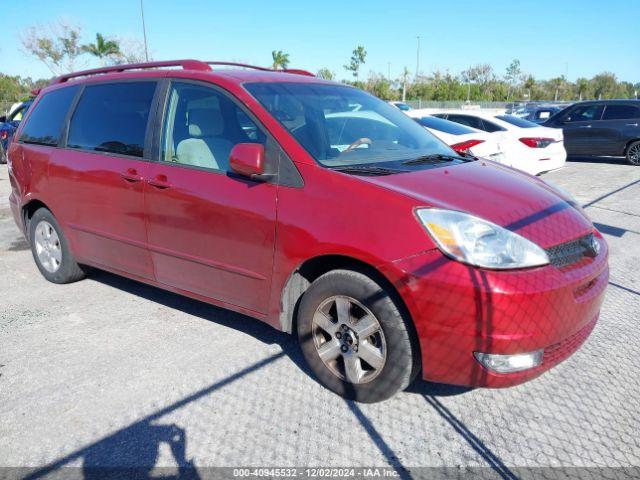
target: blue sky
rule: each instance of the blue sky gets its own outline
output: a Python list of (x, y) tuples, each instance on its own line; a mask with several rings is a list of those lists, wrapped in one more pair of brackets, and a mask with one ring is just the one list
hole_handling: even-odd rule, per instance
[[(640, 29), (631, 26), (640, 15), (640, 0), (463, 0), (455, 1), (429, 0), (379, 1), (322, 0), (315, 2), (296, 0), (253, 0), (227, 1), (179, 0), (144, 0), (149, 46), (155, 59), (192, 58), (241, 61), (263, 65), (271, 63), (271, 50), (280, 49), (290, 54), (291, 66), (315, 70), (327, 66), (341, 78), (348, 77), (343, 67), (355, 45), (363, 44), (369, 53), (362, 73), (374, 71), (386, 74), (391, 61), (391, 76), (397, 78), (405, 65), (414, 73), (416, 66), (416, 36), (421, 35), (420, 70), (427, 73), (437, 69), (456, 73), (475, 63), (490, 63), (500, 75), (513, 58), (519, 58), (523, 69), (541, 80), (568, 73), (569, 80), (610, 70), (623, 80), (640, 82)], [(142, 38), (139, 0), (76, 1), (72, 0), (13, 0), (4, 2), (0, 12), (0, 72), (38, 78), (51, 76), (45, 66), (22, 53), (18, 38), (21, 31), (32, 25), (43, 25), (52, 20), (64, 18), (83, 27), (83, 41), (93, 40), (97, 31), (109, 36)]]

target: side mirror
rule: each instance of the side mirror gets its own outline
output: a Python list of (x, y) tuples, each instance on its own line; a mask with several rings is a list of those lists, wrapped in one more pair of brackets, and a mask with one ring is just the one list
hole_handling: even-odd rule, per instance
[(0, 123), (2, 123), (6, 122), (7, 118), (6, 116), (0, 116)]
[(263, 144), (253, 143), (239, 143), (234, 146), (230, 153), (229, 158), (230, 166), (232, 171), (240, 175), (252, 178), (259, 177), (264, 174), (265, 164), (265, 152)]

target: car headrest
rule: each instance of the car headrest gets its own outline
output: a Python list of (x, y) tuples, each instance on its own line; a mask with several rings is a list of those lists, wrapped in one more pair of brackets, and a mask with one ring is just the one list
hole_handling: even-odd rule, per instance
[(188, 121), (189, 135), (192, 137), (208, 137), (221, 135), (223, 131), (223, 119), (219, 109), (207, 108), (201, 108), (197, 109), (192, 109), (188, 111)]

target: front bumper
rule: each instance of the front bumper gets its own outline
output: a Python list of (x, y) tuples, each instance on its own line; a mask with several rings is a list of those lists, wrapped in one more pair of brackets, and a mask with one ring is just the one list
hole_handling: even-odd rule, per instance
[[(392, 278), (406, 304), (413, 319), (421, 346), (423, 378), (430, 381), (474, 387), (504, 387), (518, 384), (536, 377), (565, 359), (581, 346), (595, 326), (608, 280), (608, 253), (606, 243), (600, 237), (601, 251), (596, 258), (585, 258), (570, 266), (559, 268), (550, 265), (531, 269), (515, 271), (492, 271), (479, 269), (451, 260), (434, 250), (394, 262), (384, 267), (384, 273)], [(529, 352), (544, 348), (542, 365), (522, 371), (502, 374), (485, 369), (475, 358), (474, 352), (501, 354), (512, 354)]]

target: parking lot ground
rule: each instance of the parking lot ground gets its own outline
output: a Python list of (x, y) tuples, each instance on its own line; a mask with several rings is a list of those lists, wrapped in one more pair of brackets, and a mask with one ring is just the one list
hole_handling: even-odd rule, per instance
[(452, 467), (454, 475), (472, 468), (498, 478), (526, 477), (538, 467), (555, 467), (576, 478), (623, 478), (629, 470), (597, 470), (606, 467), (640, 467), (640, 169), (617, 159), (578, 159), (544, 176), (576, 196), (610, 243), (611, 278), (600, 321), (586, 344), (567, 361), (532, 382), (504, 390), (468, 390), (416, 381), (408, 390), (383, 403), (368, 405), (348, 402), (322, 388), (307, 372), (295, 342), (288, 336), (249, 318), (96, 270), (84, 281), (62, 286), (46, 282), (35, 267), (28, 246), (13, 223), (6, 200), (9, 190), (6, 166), (0, 174), (0, 467), (31, 467), (35, 476), (82, 477), (82, 468), (135, 465), (153, 473), (181, 475), (189, 465), (201, 473), (211, 466), (394, 466), (404, 478), (429, 476), (416, 467)]

